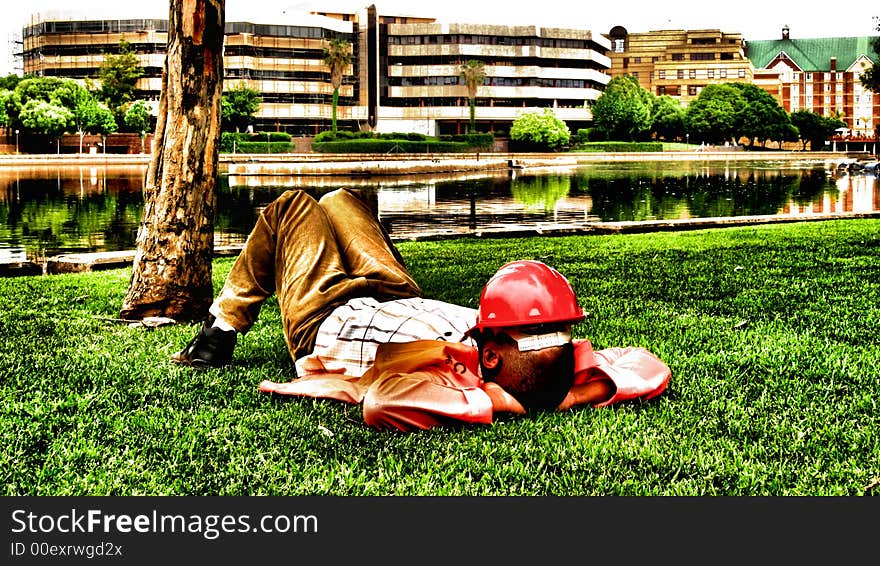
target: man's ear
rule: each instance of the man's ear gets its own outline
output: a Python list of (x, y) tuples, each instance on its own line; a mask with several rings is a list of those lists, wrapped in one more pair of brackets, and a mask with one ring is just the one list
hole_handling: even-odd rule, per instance
[(501, 355), (497, 348), (492, 343), (486, 343), (482, 349), (481, 354), (481, 361), (484, 367), (489, 370), (494, 370), (501, 364)]

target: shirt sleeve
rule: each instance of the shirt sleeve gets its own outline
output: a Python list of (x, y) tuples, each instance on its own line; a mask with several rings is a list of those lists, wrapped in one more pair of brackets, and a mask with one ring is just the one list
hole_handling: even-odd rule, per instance
[(296, 396), (303, 396), (337, 400), (350, 403), (360, 403), (364, 395), (364, 390), (359, 384), (357, 378), (352, 378), (341, 373), (328, 373), (317, 373), (308, 375), (289, 382), (274, 382), (266, 379), (260, 383), (259, 388), (260, 392)]
[(260, 391), (279, 394), (322, 398), (362, 404), (365, 423), (378, 428), (395, 428), (402, 431), (430, 428), (437, 425), (457, 421), (467, 423), (488, 424), (492, 422), (493, 411), (491, 398), (481, 387), (482, 381), (478, 374), (478, 356), (474, 347), (465, 344), (431, 340), (421, 340), (405, 343), (386, 343), (379, 346), (373, 366), (360, 378), (352, 378), (340, 373), (311, 374), (286, 383), (278, 383), (266, 380), (260, 384)]
[(609, 399), (593, 406), (602, 407), (634, 399), (648, 400), (661, 394), (666, 388), (671, 375), (671, 370), (665, 363), (647, 349), (639, 347), (628, 347), (624, 348), (608, 348), (594, 352), (595, 365), (577, 380), (583, 383), (596, 379), (610, 378), (616, 390)]

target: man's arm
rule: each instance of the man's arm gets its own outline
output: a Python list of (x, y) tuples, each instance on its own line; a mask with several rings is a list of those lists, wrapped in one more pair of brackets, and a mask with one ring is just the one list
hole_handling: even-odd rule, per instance
[(492, 402), (493, 413), (498, 413), (507, 412), (517, 414), (525, 414), (526, 410), (513, 396), (496, 383), (492, 382), (488, 382), (483, 385), (483, 389), (489, 396)]
[(598, 378), (585, 383), (573, 385), (565, 398), (559, 406), (557, 410), (566, 410), (575, 406), (584, 405), (592, 405), (602, 403), (611, 398), (615, 391), (615, 387), (612, 381), (606, 378)]
[(595, 407), (601, 407), (637, 399), (646, 400), (657, 396), (666, 389), (671, 373), (670, 368), (654, 354), (644, 348), (638, 347), (608, 348), (594, 352), (595, 365), (578, 373), (575, 378), (575, 384), (571, 389), (569, 394), (560, 406), (560, 410), (583, 404), (588, 404)]

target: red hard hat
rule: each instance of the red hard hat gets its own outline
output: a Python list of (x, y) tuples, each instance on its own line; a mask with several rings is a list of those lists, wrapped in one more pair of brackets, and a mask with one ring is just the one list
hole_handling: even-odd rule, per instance
[(585, 316), (578, 302), (571, 284), (561, 273), (541, 262), (532, 260), (520, 260), (505, 264), (488, 281), (482, 291), (475, 325), (469, 330), (468, 334), (488, 328), (527, 326), (555, 323), (572, 324), (583, 321)]

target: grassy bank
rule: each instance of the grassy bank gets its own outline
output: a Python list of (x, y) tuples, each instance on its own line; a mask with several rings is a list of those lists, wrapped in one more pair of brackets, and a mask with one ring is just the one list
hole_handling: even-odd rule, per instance
[[(522, 258), (542, 259), (570, 277), (590, 318), (576, 329), (578, 336), (590, 338), (596, 347), (642, 345), (655, 352), (673, 368), (670, 388), (662, 397), (646, 403), (502, 420), (491, 426), (453, 427), (408, 434), (376, 431), (363, 425), (359, 407), (326, 401), (274, 398), (256, 391), (260, 380), (292, 378), (293, 366), (284, 349), (277, 304), (271, 300), (253, 331), (239, 342), (234, 367), (198, 372), (171, 365), (167, 358), (192, 336), (195, 327), (132, 328), (113, 322), (127, 286), (128, 269), (98, 273), (0, 280), (0, 390), (3, 494), (49, 494), (508, 495), (558, 494), (665, 495), (858, 495), (880, 493), (880, 431), (877, 406), (880, 383), (880, 220), (848, 220), (651, 234), (404, 243), (399, 246), (413, 274), (431, 297), (474, 307), (484, 281), (505, 261)], [(232, 260), (216, 260), (215, 279), (218, 288)]]

